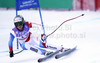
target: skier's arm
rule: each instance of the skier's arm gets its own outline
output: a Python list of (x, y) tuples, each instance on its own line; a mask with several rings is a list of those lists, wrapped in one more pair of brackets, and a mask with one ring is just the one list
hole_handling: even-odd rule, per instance
[(27, 27), (34, 28), (38, 28), (39, 32), (40, 30), (41, 36), (41, 40), (44, 41), (48, 38), (45, 36), (47, 35), (43, 34), (43, 30), (40, 24), (35, 23), (31, 23), (27, 22), (25, 23), (29, 26)]
[(43, 34), (43, 30), (41, 26), (41, 24), (34, 23), (30, 22), (26, 22), (26, 25), (27, 23), (28, 27), (32, 28), (36, 28), (41, 32), (39, 33)]
[(9, 43), (8, 42), (9, 48), (9, 50), (12, 51), (13, 49), (13, 41), (15, 37), (14, 36), (11, 32), (10, 34)]
[(13, 57), (13, 41), (15, 37), (11, 32), (10, 35), (10, 36), (8, 44), (10, 52), (9, 51), (10, 55), (8, 56)]

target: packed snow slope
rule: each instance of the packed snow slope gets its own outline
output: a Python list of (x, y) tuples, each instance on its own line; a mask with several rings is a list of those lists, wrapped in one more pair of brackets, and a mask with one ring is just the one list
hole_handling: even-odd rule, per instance
[[(46, 10), (41, 10), (43, 20), (46, 34), (47, 35), (49, 34), (59, 26), (63, 21), (73, 18), (82, 14), (86, 14), (84, 16), (67, 22), (62, 25), (55, 33), (48, 37), (47, 41), (48, 43), (60, 46), (63, 45), (63, 47), (67, 48), (71, 48), (77, 45), (77, 49), (73, 52), (70, 54), (59, 59), (56, 59), (53, 57), (42, 63), (100, 63), (100, 12), (88, 11), (64, 11)], [(38, 54), (32, 51), (27, 50), (15, 55), (13, 58), (10, 58), (9, 55), (8, 43), (10, 34), (10, 32), (14, 26), (13, 20), (16, 14), (16, 11), (14, 10), (0, 10), (0, 43), (0, 63), (38, 63), (37, 60), (42, 57), (45, 57), (43, 56)], [(24, 11), (20, 11), (17, 13), (23, 16), (25, 20), (36, 23), (41, 24), (40, 16), (39, 15), (39, 11), (37, 10), (22, 10)], [(33, 35), (40, 38), (40, 34), (38, 29), (33, 29), (29, 30), (32, 31)], [(16, 38), (13, 43), (14, 51), (15, 52), (17, 52)], [(18, 49), (21, 50), (21, 48)]]

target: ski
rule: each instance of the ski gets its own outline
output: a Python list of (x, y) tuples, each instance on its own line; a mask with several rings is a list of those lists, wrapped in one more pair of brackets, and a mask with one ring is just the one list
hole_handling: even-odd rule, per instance
[[(50, 58), (53, 56), (56, 55), (55, 58), (58, 59), (64, 56), (67, 55), (75, 50), (77, 46), (75, 46), (74, 48), (71, 49), (69, 48), (69, 49), (66, 49), (66, 51), (63, 52), (61, 52), (61, 54), (58, 54), (59, 53), (59, 50), (56, 51), (51, 54), (42, 58), (38, 59), (38, 62), (42, 62)], [(57, 54), (57, 55), (56, 54)]]
[(56, 51), (49, 55), (39, 59), (38, 58), (38, 62), (42, 62), (50, 58), (56, 54), (59, 53), (59, 50)]
[(75, 48), (69, 49), (68, 49), (60, 54), (58, 54), (54, 57), (57, 59), (58, 59), (64, 56), (69, 54), (75, 50), (76, 50), (77, 46), (73, 47)]

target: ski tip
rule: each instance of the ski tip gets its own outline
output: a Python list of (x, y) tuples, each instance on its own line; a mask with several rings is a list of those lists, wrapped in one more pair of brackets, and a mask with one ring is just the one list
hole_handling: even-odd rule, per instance
[(41, 62), (41, 58), (37, 60), (39, 61), (37, 62)]
[(58, 59), (58, 55), (57, 56), (56, 54), (55, 59)]
[(77, 46), (74, 47), (77, 48)]

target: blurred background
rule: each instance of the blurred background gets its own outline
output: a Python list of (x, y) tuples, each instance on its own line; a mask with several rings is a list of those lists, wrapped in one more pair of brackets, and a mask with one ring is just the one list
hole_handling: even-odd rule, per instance
[[(49, 8), (49, 10), (53, 9), (60, 10), (85, 10), (96, 11), (100, 11), (100, 0), (39, 0), (40, 6), (43, 10), (44, 9), (48, 10)], [(0, 0), (0, 9), (7, 9), (5, 10), (11, 9), (15, 9), (16, 6), (15, 3), (16, 5), (15, 0)]]

